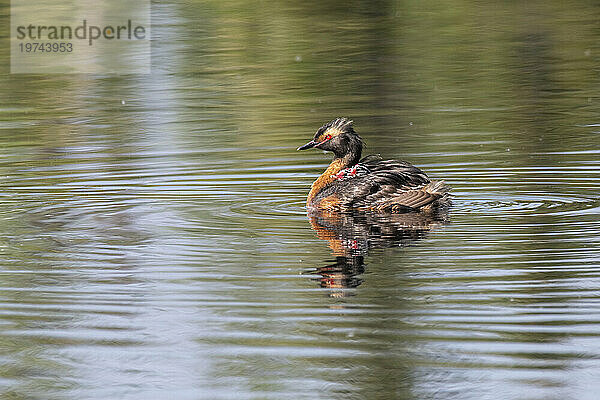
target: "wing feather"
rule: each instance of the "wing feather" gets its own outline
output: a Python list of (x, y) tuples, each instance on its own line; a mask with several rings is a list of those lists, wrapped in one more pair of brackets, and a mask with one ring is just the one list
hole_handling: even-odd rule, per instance
[(315, 201), (325, 200), (329, 196), (335, 195), (338, 200), (336, 207), (343, 209), (369, 209), (386, 210), (396, 212), (416, 211), (446, 197), (447, 189), (443, 182), (431, 182), (425, 173), (407, 162), (392, 160), (382, 160), (377, 156), (367, 156), (361, 160), (355, 174), (351, 177), (337, 180), (327, 186), (316, 196)]

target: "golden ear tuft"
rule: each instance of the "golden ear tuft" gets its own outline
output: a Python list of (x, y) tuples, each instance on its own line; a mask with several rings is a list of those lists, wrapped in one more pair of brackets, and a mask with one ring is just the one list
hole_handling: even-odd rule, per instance
[(322, 135), (326, 135), (328, 134), (332, 136), (336, 136), (341, 134), (347, 132), (353, 131), (353, 126), (352, 128), (353, 121), (347, 118), (341, 117), (342, 118), (337, 118), (325, 125), (325, 130)]

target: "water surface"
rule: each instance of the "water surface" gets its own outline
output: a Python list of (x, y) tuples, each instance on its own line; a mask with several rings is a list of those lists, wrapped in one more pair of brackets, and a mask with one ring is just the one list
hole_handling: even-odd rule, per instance
[[(5, 399), (393, 398), (408, 399), (593, 399), (600, 388), (600, 138), (598, 7), (586, 2), (499, 3), (487, 6), (469, 2), (303, 2), (258, 7), (255, 2), (207, 2), (160, 3), (153, 6), (153, 74), (116, 76), (80, 75), (8, 75), (8, 54), (3, 52), (0, 92), (0, 391)], [(446, 217), (412, 223), (396, 220), (316, 220), (307, 216), (303, 204), (310, 184), (330, 160), (321, 151), (295, 152), (321, 124), (338, 116), (352, 116), (369, 152), (409, 161), (452, 186), (453, 205)], [(7, 7), (3, 7), (2, 26), (8, 26)]]

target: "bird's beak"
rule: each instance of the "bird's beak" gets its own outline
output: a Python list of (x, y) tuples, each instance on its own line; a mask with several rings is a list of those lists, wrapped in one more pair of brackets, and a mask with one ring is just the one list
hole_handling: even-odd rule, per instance
[(304, 150), (312, 148), (319, 144), (319, 142), (316, 142), (313, 140), (298, 148), (296, 149), (299, 150)]

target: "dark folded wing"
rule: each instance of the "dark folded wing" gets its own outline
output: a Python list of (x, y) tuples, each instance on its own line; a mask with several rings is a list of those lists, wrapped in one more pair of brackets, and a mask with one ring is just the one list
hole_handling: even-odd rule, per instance
[(427, 192), (425, 187), (417, 190), (411, 190), (401, 193), (394, 197), (383, 200), (376, 205), (376, 208), (385, 210), (386, 209), (419, 209), (432, 203), (439, 199), (441, 196), (440, 194)]
[(334, 182), (326, 187), (316, 197), (323, 198), (332, 195), (339, 199), (340, 208), (368, 208), (384, 210), (393, 208), (418, 209), (436, 200), (440, 196), (426, 190), (426, 186), (431, 182), (425, 173), (408, 163), (392, 160), (383, 161), (374, 157), (368, 157), (361, 160), (361, 173), (353, 178)]

